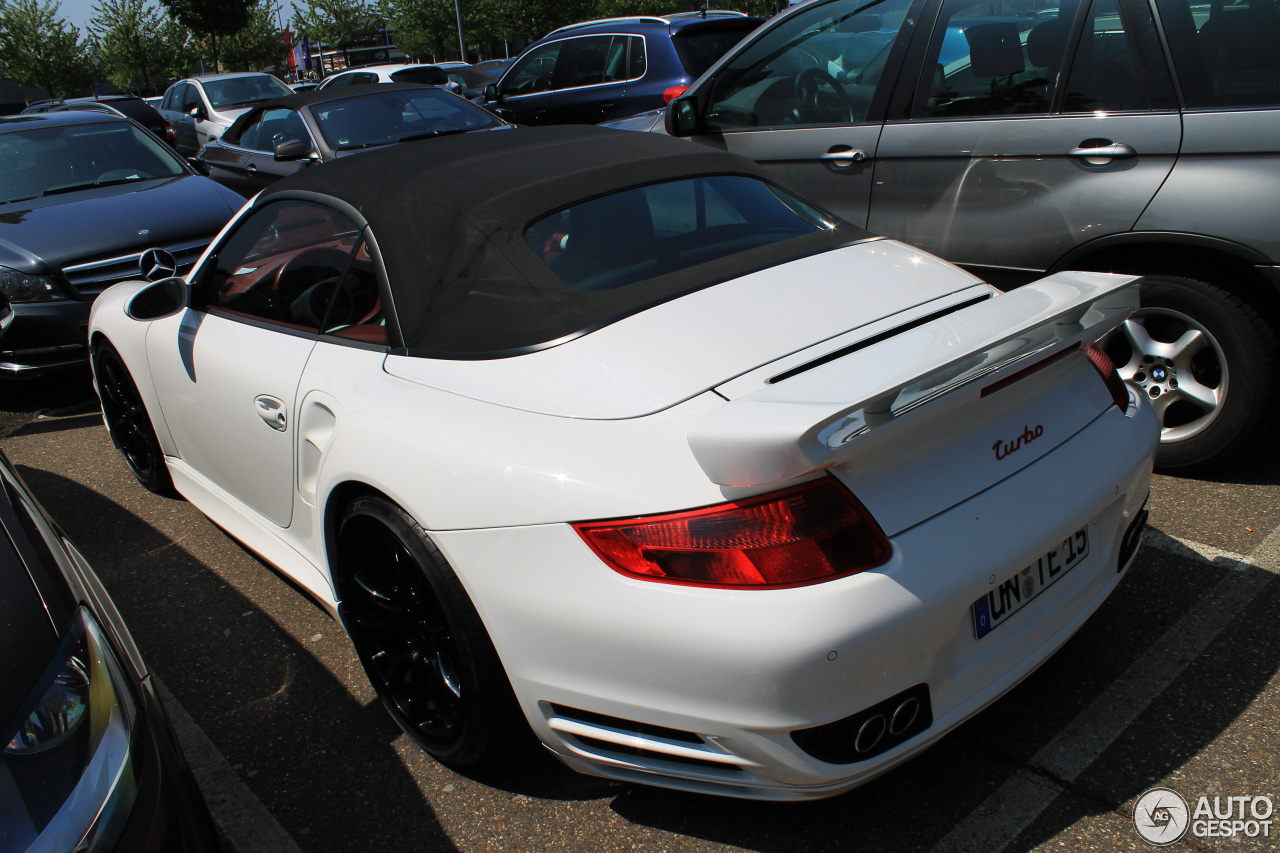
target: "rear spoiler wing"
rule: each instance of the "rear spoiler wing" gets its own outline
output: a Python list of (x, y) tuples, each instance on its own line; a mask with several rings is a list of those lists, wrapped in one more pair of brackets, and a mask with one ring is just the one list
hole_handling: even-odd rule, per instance
[(1071, 271), (1058, 273), (908, 330), (797, 374), (715, 409), (692, 425), (687, 439), (695, 457), (712, 482), (727, 486), (770, 485), (831, 466), (845, 456), (853, 439), (888, 426), (939, 396), (1002, 371), (1010, 375), (1040, 359), (1097, 341), (1124, 322), (1138, 306), (1138, 277)]

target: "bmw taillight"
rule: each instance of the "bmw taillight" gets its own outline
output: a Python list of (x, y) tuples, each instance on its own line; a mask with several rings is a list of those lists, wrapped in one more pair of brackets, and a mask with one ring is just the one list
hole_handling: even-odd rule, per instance
[(1122, 411), (1127, 411), (1130, 401), (1129, 394), (1111, 359), (1100, 347), (1094, 344), (1084, 347), (1084, 353), (1103, 380), (1117, 407)]
[(807, 585), (853, 574), (885, 564), (892, 548), (877, 523), (849, 491), (829, 476), (797, 487), (749, 499), (683, 512), (623, 520), (578, 523), (572, 526), (603, 561), (622, 574), (639, 579), (679, 584), (725, 588), (775, 588)]

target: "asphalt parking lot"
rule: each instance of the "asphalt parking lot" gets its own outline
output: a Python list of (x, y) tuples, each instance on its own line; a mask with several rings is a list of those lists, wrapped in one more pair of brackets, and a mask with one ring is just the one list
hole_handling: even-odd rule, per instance
[[(1170, 787), (1196, 811), (1199, 801), (1247, 812), (1235, 837), (1192, 832), (1168, 850), (1280, 850), (1280, 815), (1258, 816), (1280, 798), (1280, 459), (1267, 449), (1242, 468), (1208, 481), (1157, 477), (1151, 498), (1151, 528), (1145, 546), (1115, 594), (1053, 659), (1009, 694), (914, 761), (852, 793), (802, 805), (761, 804), (671, 792), (575, 775), (532, 744), (495, 766), (460, 773), (436, 764), (408, 742), (379, 705), (345, 636), (323, 611), (181, 500), (157, 497), (138, 486), (111, 445), (84, 376), (30, 386), (0, 385), (0, 446), (108, 586), (150, 665), (172, 694), (171, 711), (229, 850), (241, 851), (663, 851), (1070, 851), (1154, 849), (1136, 833), (1134, 806), (1154, 786)], [(1224, 824), (1204, 822), (1200, 829), (1223, 832)]]

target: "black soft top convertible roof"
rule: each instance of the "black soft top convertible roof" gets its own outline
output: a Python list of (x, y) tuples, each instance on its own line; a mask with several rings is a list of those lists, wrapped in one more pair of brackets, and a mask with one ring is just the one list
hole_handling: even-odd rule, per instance
[(661, 135), (578, 126), (561, 126), (468, 133), (398, 145), (325, 164), (279, 181), (264, 192), (259, 204), (277, 197), (303, 193), (334, 197), (351, 205), (367, 220), (381, 251), (406, 347), (417, 354), (456, 358), (499, 357), (549, 345), (586, 332), (675, 297), (740, 275), (869, 237), (864, 230), (839, 220), (834, 227), (609, 290), (578, 291), (559, 278), (526, 243), (525, 230), (534, 220), (577, 202), (627, 188), (698, 175), (745, 175), (766, 180), (761, 169), (745, 158)]

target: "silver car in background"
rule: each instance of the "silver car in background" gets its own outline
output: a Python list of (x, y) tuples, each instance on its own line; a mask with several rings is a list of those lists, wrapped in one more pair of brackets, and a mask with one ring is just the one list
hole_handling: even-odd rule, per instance
[(1000, 4), (962, 0), (814, 0), (773, 18), (726, 55), (665, 111), (612, 124), (626, 129), (665, 131), (752, 157), (801, 195), (872, 231), (917, 245), (1008, 289), (1066, 268), (1146, 275), (1141, 310), (1109, 344), (1124, 377), (1143, 391), (1162, 419), (1159, 465), (1167, 471), (1198, 472), (1253, 449), (1273, 421), (1280, 393), (1276, 330), (1280, 317), (1280, 49), (1280, 10), (1269, 0), (1013, 0)]
[(270, 74), (255, 72), (218, 74), (180, 80), (168, 88), (160, 105), (160, 112), (173, 126), (177, 139), (175, 147), (185, 156), (192, 157), (211, 139), (216, 139), (241, 115), (261, 101), (293, 94), (293, 90)]

